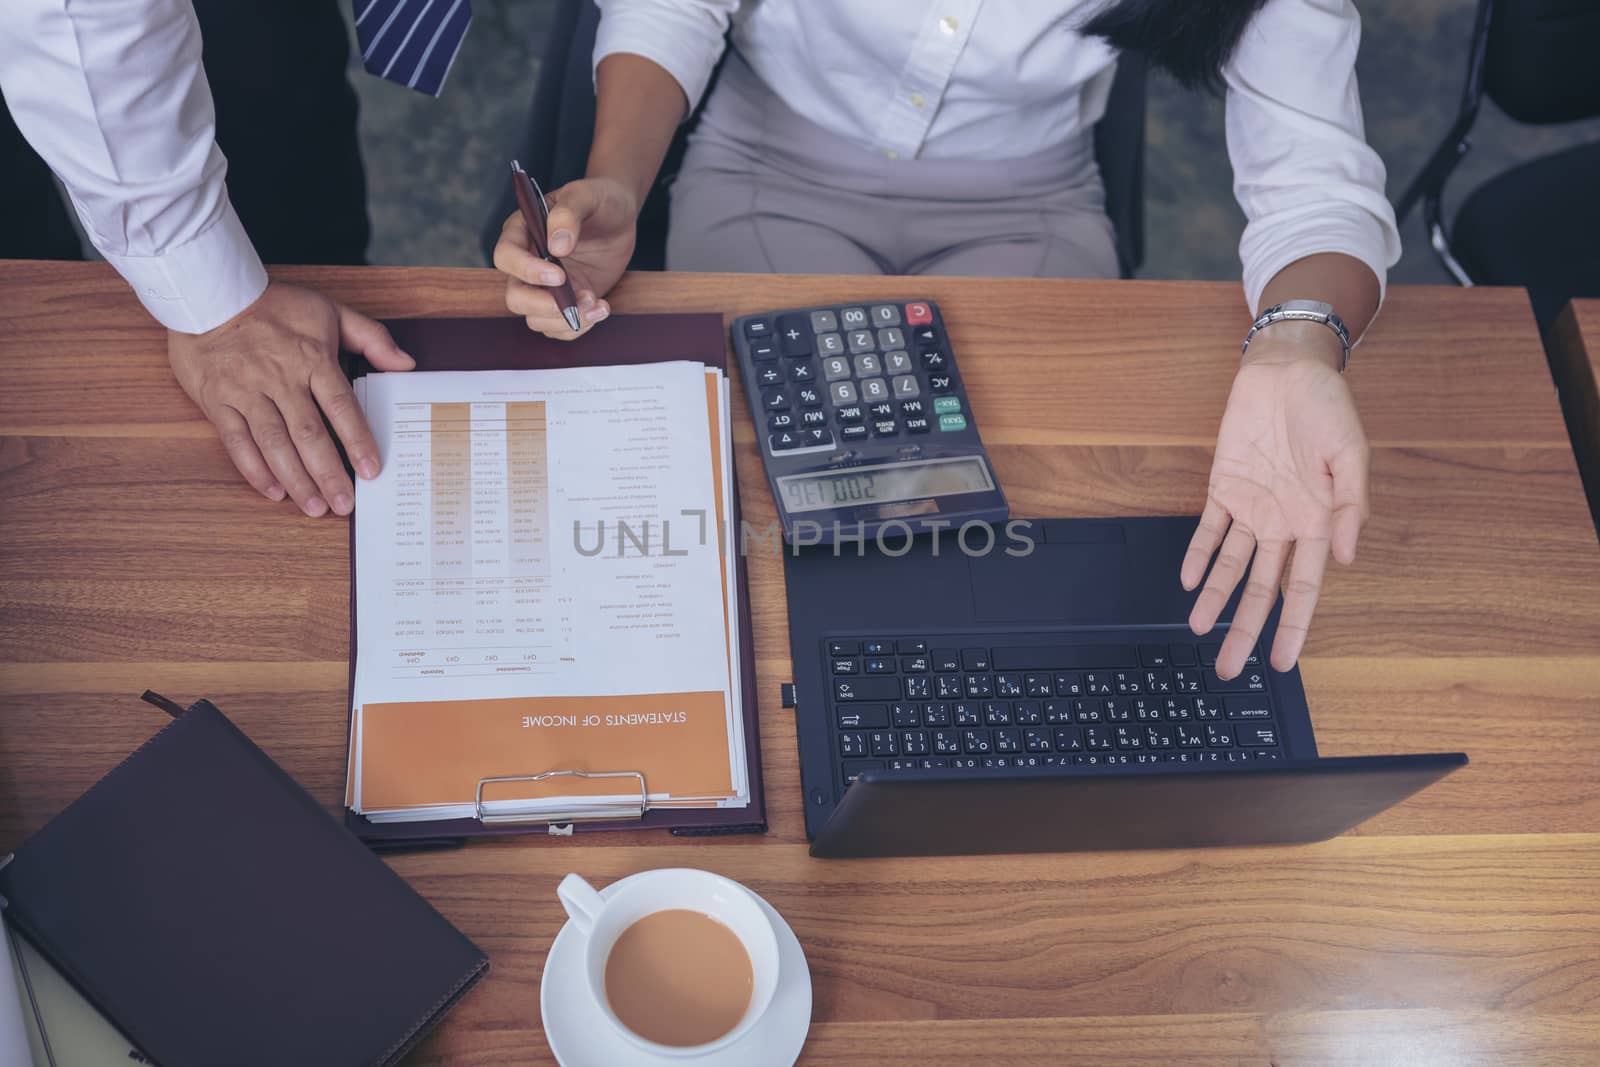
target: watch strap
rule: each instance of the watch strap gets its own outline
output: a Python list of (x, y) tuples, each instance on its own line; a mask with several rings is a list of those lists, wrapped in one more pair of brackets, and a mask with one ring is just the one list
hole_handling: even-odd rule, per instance
[(1241, 348), (1241, 355), (1248, 351), (1251, 342), (1258, 332), (1275, 323), (1285, 321), (1308, 321), (1321, 323), (1334, 332), (1341, 342), (1342, 354), (1339, 370), (1342, 374), (1348, 366), (1351, 344), (1349, 331), (1341, 319), (1335, 314), (1331, 305), (1323, 302), (1304, 300), (1292, 300), (1275, 305), (1264, 310), (1257, 318), (1248, 332)]

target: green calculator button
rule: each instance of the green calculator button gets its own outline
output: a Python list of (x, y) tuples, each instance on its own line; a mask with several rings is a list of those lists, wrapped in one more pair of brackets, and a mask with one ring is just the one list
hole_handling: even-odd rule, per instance
[(935, 397), (934, 408), (935, 414), (959, 413), (961, 409), (960, 397), (950, 396)]
[(939, 423), (941, 431), (960, 431), (967, 429), (967, 422), (964, 415), (958, 414), (944, 414), (939, 417)]

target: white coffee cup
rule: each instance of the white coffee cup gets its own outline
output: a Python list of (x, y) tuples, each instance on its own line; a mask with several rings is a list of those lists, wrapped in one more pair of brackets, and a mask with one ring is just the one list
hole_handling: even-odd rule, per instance
[[(586, 988), (608, 1023), (623, 1037), (652, 1054), (667, 1057), (696, 1057), (728, 1047), (748, 1033), (767, 1009), (777, 988), (779, 964), (778, 942), (773, 924), (754, 895), (738, 883), (710, 872), (691, 869), (658, 869), (634, 875), (606, 899), (578, 874), (568, 874), (558, 886), (558, 896), (583, 942)], [(751, 961), (753, 982), (750, 1003), (737, 1025), (712, 1042), (691, 1046), (670, 1046), (646, 1039), (627, 1027), (612, 1010), (605, 992), (605, 968), (613, 946), (624, 931), (647, 915), (670, 909), (696, 910), (726, 925), (738, 938)]]

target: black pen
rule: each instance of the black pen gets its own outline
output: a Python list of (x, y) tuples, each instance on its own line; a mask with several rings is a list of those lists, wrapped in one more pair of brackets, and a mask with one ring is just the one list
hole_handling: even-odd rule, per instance
[[(542, 191), (515, 159), (511, 162), (512, 182), (521, 213), (536, 255), (557, 266), (562, 262), (550, 253), (547, 242), (548, 222), (548, 208)], [(581, 330), (581, 321), (577, 306), (577, 298), (563, 266), (563, 281), (551, 290), (564, 317), (575, 333)]]

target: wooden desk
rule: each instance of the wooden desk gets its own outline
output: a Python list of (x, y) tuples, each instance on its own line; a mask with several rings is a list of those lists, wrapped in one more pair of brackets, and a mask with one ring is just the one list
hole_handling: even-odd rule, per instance
[[(1374, 514), (1353, 569), (1331, 574), (1303, 665), (1320, 746), (1329, 755), (1468, 750), (1472, 766), (1344, 838), (1306, 847), (993, 858), (818, 862), (805, 854), (792, 717), (775, 699), (789, 668), (780, 561), (764, 555), (751, 560), (770, 835), (708, 842), (639, 834), (556, 840), (529, 837), (393, 859), (394, 866), (492, 956), (493, 970), (414, 1056), (414, 1063), (499, 1064), (545, 1062), (536, 984), (562, 913), (553, 889), (569, 869), (603, 883), (634, 871), (682, 863), (723, 872), (762, 892), (794, 925), (812, 964), (816, 1009), (804, 1064), (1141, 1063), (1600, 1063), (1600, 554), (1527, 301), (1516, 291), (1398, 288), (1350, 371), (1374, 447)], [(207, 695), (333, 810), (341, 798), (345, 742), (346, 524), (268, 504), (246, 488), (167, 372), (163, 337), (104, 266), (0, 263), (0, 850), (14, 847), (165, 721), (133, 698), (146, 685), (185, 701)], [(991, 453), (1017, 516), (1198, 512), (1212, 441), (1247, 317), (1235, 285), (677, 276), (634, 276), (614, 296), (618, 311), (760, 310), (847, 298), (931, 296), (943, 304)], [(379, 269), (282, 270), (374, 315), (496, 315), (502, 287), (492, 272)], [(735, 435), (745, 512), (758, 525), (773, 517), (749, 422), (740, 416)]]
[(1596, 389), (1600, 374), (1600, 299), (1572, 300), (1558, 318), (1550, 334), (1548, 349), (1552, 372), (1555, 379), (1595, 525), (1600, 532), (1600, 392)]

